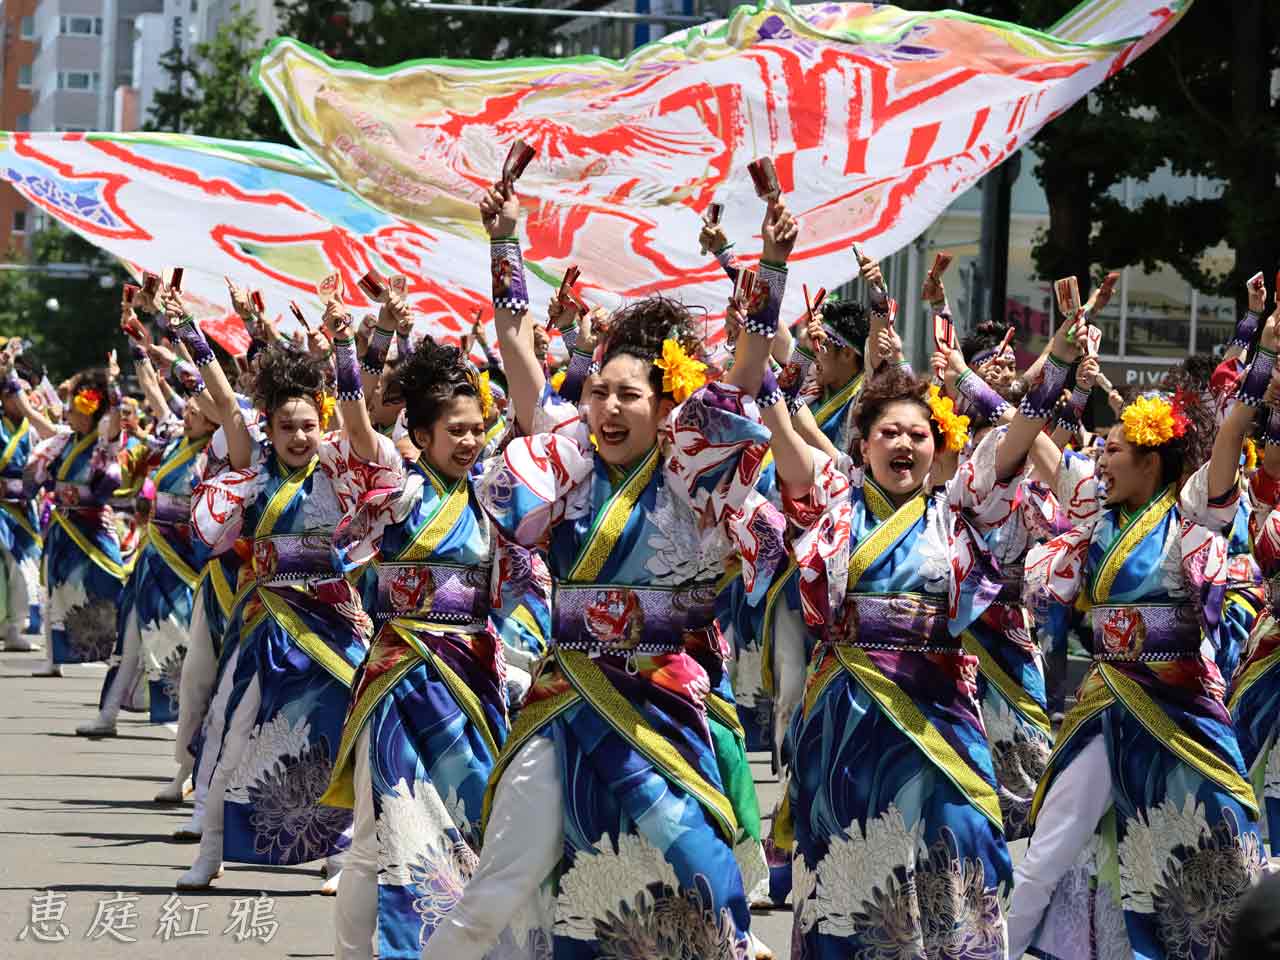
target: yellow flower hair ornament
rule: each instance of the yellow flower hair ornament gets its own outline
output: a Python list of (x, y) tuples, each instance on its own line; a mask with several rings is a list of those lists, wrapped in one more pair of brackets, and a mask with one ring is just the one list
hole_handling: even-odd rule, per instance
[(943, 436), (946, 448), (950, 452), (958, 452), (963, 450), (969, 439), (970, 417), (956, 413), (952, 398), (942, 394), (939, 385), (930, 385), (928, 401), (933, 420), (937, 423)]
[(1244, 462), (1245, 470), (1251, 473), (1257, 469), (1258, 463), (1258, 447), (1256, 441), (1251, 438), (1246, 438), (1243, 450)]
[(490, 381), (490, 374), (487, 370), (479, 373), (477, 380), (477, 389), (483, 418), (487, 421), (491, 414), (494, 406), (493, 396)]
[(96, 389), (86, 387), (77, 391), (72, 402), (74, 409), (85, 416), (91, 416), (100, 408), (102, 401), (102, 394)]
[(691, 394), (707, 383), (706, 364), (689, 356), (679, 342), (671, 338), (663, 340), (662, 355), (654, 360), (654, 365), (663, 371), (663, 390), (672, 394), (677, 402), (684, 402)]
[(322, 430), (327, 430), (336, 410), (336, 401), (334, 397), (326, 393), (320, 393), (315, 396), (316, 407), (319, 414), (320, 426)]
[(1180, 397), (1169, 398), (1158, 394), (1149, 394), (1135, 399), (1122, 410), (1121, 417), (1125, 439), (1136, 446), (1159, 447), (1185, 435), (1189, 422), (1183, 409)]

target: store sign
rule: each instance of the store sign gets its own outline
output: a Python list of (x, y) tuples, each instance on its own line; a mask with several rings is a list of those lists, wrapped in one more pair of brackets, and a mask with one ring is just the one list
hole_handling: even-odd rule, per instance
[(1103, 360), (1100, 365), (1103, 374), (1117, 387), (1157, 388), (1163, 385), (1169, 374), (1178, 364), (1173, 362), (1137, 363), (1127, 360)]

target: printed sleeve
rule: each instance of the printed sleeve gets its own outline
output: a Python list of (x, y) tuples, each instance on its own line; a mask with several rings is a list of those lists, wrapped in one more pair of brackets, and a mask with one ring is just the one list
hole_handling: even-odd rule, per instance
[(1066, 522), (1074, 526), (1084, 524), (1091, 529), (1101, 515), (1104, 505), (1095, 461), (1088, 456), (1068, 450), (1063, 452), (1055, 480), (1055, 492)]
[(1207, 461), (1187, 479), (1180, 492), (1179, 509), (1183, 518), (1217, 534), (1228, 535), (1235, 520), (1239, 504), (1240, 493), (1239, 484), (1233, 485), (1224, 497), (1215, 499), (1210, 496), (1208, 481), (1209, 465)]
[(253, 504), (267, 482), (266, 467), (260, 462), (244, 470), (229, 469), (202, 480), (196, 488), (192, 498), (192, 525), (195, 535), (211, 555), (218, 555), (230, 549), (240, 535), (246, 507)]
[(473, 489), (480, 504), (504, 536), (525, 547), (544, 547), (552, 525), (563, 519), (569, 501), (586, 492), (585, 485), (592, 472), (592, 454), (572, 438), (558, 434), (540, 433), (532, 436), (514, 438), (501, 454), (484, 461), (473, 483)]
[(791, 551), (799, 571), (799, 590), (805, 622), (812, 626), (832, 622), (843, 601), (847, 586), (852, 510), (850, 478), (831, 459), (820, 451), (813, 450), (814, 476), (811, 487), (800, 496), (791, 496), (783, 490), (783, 506), (790, 525), (789, 534)]
[(962, 463), (946, 487), (946, 498), (952, 508), (962, 510), (979, 532), (983, 534), (1017, 520), (1018, 492), (1021, 480), (1020, 475), (1003, 482), (998, 481), (995, 465), (1000, 438), (1008, 431), (1005, 426), (988, 432), (969, 458)]
[(393, 521), (396, 504), (405, 487), (406, 477), (404, 462), (390, 437), (377, 434), (373, 459), (367, 460), (356, 454), (345, 432), (337, 432), (327, 437), (320, 447), (321, 466), (330, 477), (343, 514), (335, 530), (334, 545), (344, 569), (353, 569), (372, 559), (379, 547), (386, 525)]

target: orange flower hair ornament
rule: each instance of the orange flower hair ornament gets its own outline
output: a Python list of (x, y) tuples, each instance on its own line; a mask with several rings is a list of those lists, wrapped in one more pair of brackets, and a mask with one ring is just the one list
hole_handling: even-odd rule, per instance
[(323, 430), (327, 429), (336, 409), (336, 401), (334, 397), (326, 393), (317, 393), (314, 398), (320, 421), (320, 428)]
[(707, 383), (706, 364), (689, 356), (679, 342), (672, 338), (668, 338), (663, 341), (661, 356), (654, 360), (654, 365), (663, 371), (663, 390), (672, 394), (677, 402), (684, 402), (691, 394)]
[(85, 416), (90, 416), (97, 412), (102, 402), (102, 394), (94, 388), (85, 387), (77, 391), (72, 402), (74, 409)]
[(942, 394), (938, 384), (930, 385), (928, 401), (933, 420), (937, 423), (943, 436), (946, 448), (950, 452), (958, 452), (963, 450), (969, 439), (970, 417), (956, 413), (952, 398)]
[(1190, 422), (1186, 415), (1182, 396), (1177, 394), (1172, 398), (1159, 394), (1149, 394), (1137, 398), (1123, 409), (1121, 417), (1125, 439), (1136, 446), (1158, 447), (1184, 436)]

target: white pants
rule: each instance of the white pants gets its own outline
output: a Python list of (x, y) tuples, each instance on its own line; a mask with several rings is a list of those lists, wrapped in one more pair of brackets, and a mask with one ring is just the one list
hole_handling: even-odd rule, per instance
[(131, 704), (136, 702), (139, 682), (145, 682), (142, 675), (141, 636), (136, 612), (130, 610), (125, 624), (121, 656), (111, 683), (106, 692), (98, 717), (98, 722), (114, 725), (122, 705), (127, 699)]
[(422, 960), (482, 960), (519, 909), (534, 896), (559, 861), (563, 851), (563, 798), (554, 742), (544, 737), (534, 737), (516, 754), (498, 782), (477, 868), (457, 906), (433, 932), (422, 952)]
[(1075, 864), (1112, 802), (1112, 782), (1105, 741), (1096, 735), (1055, 778), (1040, 809), (1027, 852), (1014, 871), (1014, 881), (1007, 921), (1009, 957), (1021, 958), (1030, 946), (1057, 884)]
[[(261, 702), (259, 678), (255, 676), (250, 682), (241, 700), (236, 706), (227, 725), (220, 756), (216, 753), (218, 742), (210, 740), (206, 747), (215, 750), (216, 762), (212, 766), (203, 818), (203, 827), (199, 858), (211, 862), (221, 862), (223, 849), (224, 801), (229, 779), (240, 763), (254, 727)], [(234, 670), (230, 668), (224, 678), (224, 685), (230, 688)]]
[(781, 769), (783, 743), (794, 712), (803, 701), (807, 664), (805, 649), (806, 628), (802, 613), (786, 607), (784, 598), (779, 598), (774, 618), (774, 638), (772, 650), (775, 685), (774, 739), (773, 746), (776, 766)]
[(3, 552), (6, 589), (8, 624), (14, 626), (20, 634), (25, 628), (31, 604), (38, 602), (39, 594), (39, 563), (37, 557), (29, 557), (20, 561), (7, 550)]
[(204, 593), (211, 588), (206, 581), (194, 594), (188, 645), (181, 669), (179, 689), (179, 710), (174, 755), (181, 769), (189, 770), (193, 762), (189, 747), (199, 731), (209, 708), (216, 680), (217, 660), (204, 606)]
[[(238, 648), (233, 650), (226, 663), (226, 668), (216, 677), (217, 687), (212, 699), (209, 703), (204, 724), (204, 744), (200, 765), (193, 783), (193, 810), (190, 823), (195, 830), (202, 830), (212, 778), (219, 765), (218, 752), (222, 743), (226, 720), (226, 707), (234, 687), (234, 676), (240, 652)], [(187, 667), (184, 662), (184, 681)]]
[(335, 960), (371, 960), (374, 954), (373, 941), (376, 932), (378, 907), (378, 847), (369, 755), (369, 726), (367, 722), (357, 741), (353, 754), (354, 776), (354, 808), (353, 833), (338, 891), (335, 920)]

